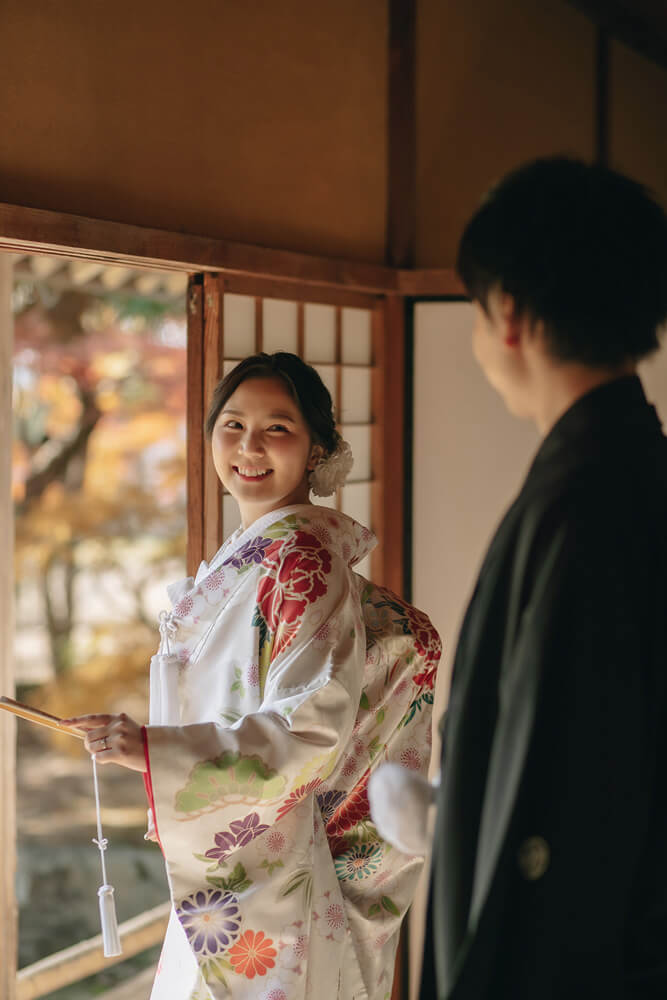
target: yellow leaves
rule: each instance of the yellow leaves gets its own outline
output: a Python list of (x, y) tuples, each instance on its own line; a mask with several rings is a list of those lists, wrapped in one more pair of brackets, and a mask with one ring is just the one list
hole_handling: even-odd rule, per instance
[(99, 409), (104, 413), (109, 413), (118, 410), (122, 405), (122, 398), (115, 388), (107, 388), (99, 391), (96, 398), (96, 402)]
[[(113, 623), (91, 628), (88, 651), (81, 661), (56, 680), (44, 686), (31, 700), (38, 707), (60, 717), (99, 712), (126, 712), (141, 724), (146, 720), (149, 661), (155, 651), (156, 639), (153, 631), (141, 625), (127, 623), (121, 628)], [(70, 740), (66, 742), (55, 733), (60, 749), (76, 754), (80, 752), (78, 741)]]
[(68, 436), (81, 418), (82, 406), (76, 390), (76, 383), (71, 377), (53, 374), (45, 374), (40, 379), (38, 389), (38, 396), (48, 409), (48, 414), (45, 424), (45, 430), (48, 435), (55, 438)]
[(25, 498), (25, 481), (29, 473), (30, 463), (30, 458), (29, 453), (25, 445), (14, 437), (12, 444), (12, 498), (15, 503), (19, 503)]
[(91, 364), (91, 372), (99, 378), (104, 378), (120, 380), (131, 374), (137, 366), (139, 360), (136, 351), (131, 350), (104, 353), (97, 356)]
[(65, 496), (65, 492), (63, 483), (59, 481), (53, 481), (47, 485), (42, 494), (41, 501), (41, 507), (43, 512), (48, 514), (57, 512), (61, 508)]

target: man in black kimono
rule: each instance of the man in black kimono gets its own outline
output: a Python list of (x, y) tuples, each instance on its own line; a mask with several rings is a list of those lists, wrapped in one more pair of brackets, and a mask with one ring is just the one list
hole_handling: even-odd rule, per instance
[(667, 319), (667, 222), (664, 212), (640, 185), (603, 168), (562, 159), (535, 162), (508, 176), (484, 201), (463, 234), (457, 267), (476, 307), (473, 353), (511, 412), (534, 421), (544, 436), (521, 491), (501, 523), (487, 553), (460, 633), (444, 736), (421, 996), (423, 1000), (623, 1000), (667, 997), (667, 444), (654, 408), (645, 399), (635, 364), (658, 348), (657, 330)]

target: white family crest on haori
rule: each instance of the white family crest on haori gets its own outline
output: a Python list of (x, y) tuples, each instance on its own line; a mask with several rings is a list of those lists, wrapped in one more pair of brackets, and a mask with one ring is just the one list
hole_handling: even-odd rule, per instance
[(162, 648), (151, 664), (151, 715), (147, 731), (148, 787), (174, 905), (151, 1000), (208, 1000), (222, 998), (385, 1000), (390, 995), (399, 926), (413, 895), (423, 858), (402, 854), (380, 838), (370, 816), (366, 785), (377, 766), (388, 760), (425, 775), (428, 766), (433, 685), (440, 652), (440, 639), (425, 615), (360, 577), (352, 568), (376, 544), (372, 533), (341, 513), (306, 504), (272, 512), (230, 537), (210, 565), (203, 563), (196, 576), (170, 588), (175, 607), (161, 618)]

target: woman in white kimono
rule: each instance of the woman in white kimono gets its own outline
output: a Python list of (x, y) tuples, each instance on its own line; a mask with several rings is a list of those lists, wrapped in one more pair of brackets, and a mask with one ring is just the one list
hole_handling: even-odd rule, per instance
[(142, 728), (127, 716), (95, 715), (68, 721), (88, 730), (86, 746), (100, 760), (144, 771), (153, 829), (165, 856), (173, 909), (152, 994), (153, 1000), (204, 1000), (227, 997), (261, 1000), (384, 1000), (390, 996), (400, 923), (413, 895), (423, 858), (404, 854), (381, 839), (370, 817), (367, 789), (370, 776), (384, 760), (425, 775), (429, 763), (431, 710), (440, 643), (428, 617), (354, 573), (353, 567), (376, 544), (373, 534), (347, 516), (310, 503), (310, 491), (330, 496), (352, 466), (349, 448), (335, 430), (331, 398), (315, 370), (293, 355), (282, 353), (246, 358), (216, 387), (207, 424), (216, 472), (239, 505), (243, 524), (196, 575), (169, 588), (173, 609), (161, 614), (162, 647), (152, 662), (150, 724)]

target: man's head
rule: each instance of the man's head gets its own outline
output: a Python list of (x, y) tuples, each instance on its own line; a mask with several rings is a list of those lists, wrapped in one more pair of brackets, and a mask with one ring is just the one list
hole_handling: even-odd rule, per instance
[(541, 327), (549, 353), (558, 361), (608, 369), (635, 362), (658, 348), (657, 330), (667, 319), (667, 218), (664, 211), (641, 185), (609, 169), (563, 158), (539, 160), (515, 170), (491, 190), (466, 227), (460, 243), (457, 268), (471, 296), (489, 315), (491, 294), (508, 296), (518, 316)]

